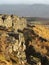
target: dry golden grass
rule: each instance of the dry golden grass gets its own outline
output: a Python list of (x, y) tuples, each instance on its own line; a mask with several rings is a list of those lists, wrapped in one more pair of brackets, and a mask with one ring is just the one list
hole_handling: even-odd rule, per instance
[(12, 65), (12, 62), (8, 62), (5, 58), (6, 57), (2, 54), (4, 53), (0, 53), (0, 65)]
[[(43, 25), (34, 25), (36, 26), (31, 29), (35, 32), (35, 34), (39, 36), (37, 37), (35, 37), (32, 32), (32, 36), (34, 37), (34, 39), (32, 38), (32, 42), (29, 42), (29, 45), (32, 45), (36, 51), (37, 52), (39, 52), (43, 55), (48, 55), (49, 57), (49, 28)], [(38, 38), (40, 37), (47, 40), (48, 41), (43, 41), (45, 40), (41, 41), (43, 40)]]
[(35, 33), (44, 38), (48, 40), (49, 40), (49, 28), (43, 25), (35, 25), (35, 27), (33, 29)]

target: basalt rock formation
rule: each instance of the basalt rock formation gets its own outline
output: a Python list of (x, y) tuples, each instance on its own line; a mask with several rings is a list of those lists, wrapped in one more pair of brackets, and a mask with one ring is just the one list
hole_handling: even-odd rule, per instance
[(0, 65), (49, 65), (49, 28), (45, 27), (47, 26), (41, 25), (32, 25), (32, 26), (29, 24), (27, 22), (24, 18), (22, 18), (12, 15), (0, 15)]

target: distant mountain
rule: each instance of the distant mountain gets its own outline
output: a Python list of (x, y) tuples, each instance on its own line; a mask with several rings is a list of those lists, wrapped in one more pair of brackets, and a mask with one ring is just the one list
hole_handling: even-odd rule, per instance
[(42, 17), (49, 18), (49, 5), (42, 4), (38, 4), (28, 5), (22, 5), (18, 4), (20, 5), (0, 5), (0, 14), (14, 14), (20, 16), (24, 16), (37, 17)]

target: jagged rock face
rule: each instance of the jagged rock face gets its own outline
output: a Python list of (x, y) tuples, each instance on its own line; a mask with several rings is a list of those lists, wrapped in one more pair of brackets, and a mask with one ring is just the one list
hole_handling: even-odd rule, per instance
[(7, 28), (9, 28), (13, 27), (16, 32), (18, 29), (23, 30), (27, 25), (26, 24), (26, 20), (24, 18), (20, 18), (16, 16), (12, 15), (11, 16), (9, 15), (0, 15), (0, 27), (1, 25)]
[[(0, 56), (1, 56), (0, 60), (1, 58), (0, 65), (13, 65), (11, 62), (12, 62), (12, 60), (15, 62), (15, 64), (18, 64), (19, 65), (19, 64), (24, 64), (24, 62), (26, 62), (26, 55), (25, 55), (25, 52), (24, 52), (26, 48), (26, 46), (25, 46), (25, 40), (24, 40), (24, 37), (22, 33), (18, 33), (18, 31), (17, 31), (18, 29), (23, 30), (26, 27), (27, 24), (26, 24), (26, 20), (24, 18), (19, 18), (20, 17), (14, 16), (14, 15), (0, 15), (0, 53), (1, 55)], [(3, 56), (3, 58), (5, 58), (5, 61), (2, 60), (2, 56)], [(11, 59), (13, 59), (11, 60)], [(17, 33), (16, 32), (17, 32)], [(4, 55), (4, 56), (3, 55)], [(8, 62), (9, 61), (9, 62)], [(1, 63), (2, 62), (2, 63)]]
[(11, 16), (7, 16), (3, 22), (4, 22), (4, 26), (7, 28), (12, 27), (12, 21)]
[(27, 25), (27, 23), (25, 19), (23, 18), (19, 18), (15, 16), (14, 15), (12, 19), (13, 27), (15, 30), (16, 32), (16, 28), (18, 31), (18, 29), (23, 30)]
[(44, 26), (42, 28), (42, 25), (38, 26), (40, 25), (32, 25), (34, 26), (31, 25), (30, 27), (30, 24), (28, 28), (27, 23), (25, 19), (24, 18), (20, 18), (16, 16), (12, 15), (0, 15), (0, 65), (49, 65), (49, 38), (48, 33), (49, 35), (49, 29), (48, 28)]
[[(25, 51), (26, 48), (25, 43), (24, 37), (22, 33), (21, 35), (19, 32), (19, 36), (18, 34), (14, 34), (18, 36), (19, 37), (15, 38), (15, 36), (11, 36), (7, 34), (12, 32), (7, 32), (0, 30), (0, 53), (2, 53), (3, 54), (5, 58), (5, 63), (7, 59), (8, 60), (7, 62), (8, 63), (9, 60), (10, 62), (10, 59), (14, 60), (16, 63), (17, 64), (18, 63), (18, 65), (20, 61), (20, 65), (23, 61), (23, 64), (26, 59), (26, 56), (24, 51)], [(14, 33), (13, 31), (12, 33)], [(7, 64), (5, 64), (7, 65), (9, 64)], [(1, 58), (0, 57), (0, 59), (1, 59)], [(17, 62), (17, 61), (18, 61), (19, 62)], [(1, 62), (0, 61), (0, 63), (1, 63)], [(10, 65), (11, 65), (11, 64), (10, 63)]]
[(0, 26), (3, 26), (3, 21), (0, 17)]

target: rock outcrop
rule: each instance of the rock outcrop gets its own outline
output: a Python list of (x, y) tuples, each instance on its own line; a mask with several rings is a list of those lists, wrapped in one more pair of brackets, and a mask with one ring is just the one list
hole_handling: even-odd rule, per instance
[(9, 29), (13, 28), (16, 32), (18, 29), (23, 30), (27, 25), (27, 23), (25, 19), (23, 18), (18, 17), (13, 15), (9, 16), (11, 15), (0, 15), (0, 26), (3, 26), (7, 28), (7, 29), (11, 28)]
[(45, 27), (47, 26), (41, 25), (32, 25), (32, 27), (29, 23), (27, 26), (27, 21), (23, 18), (18, 17), (13, 15), (0, 15), (0, 65), (49, 65), (49, 28)]

